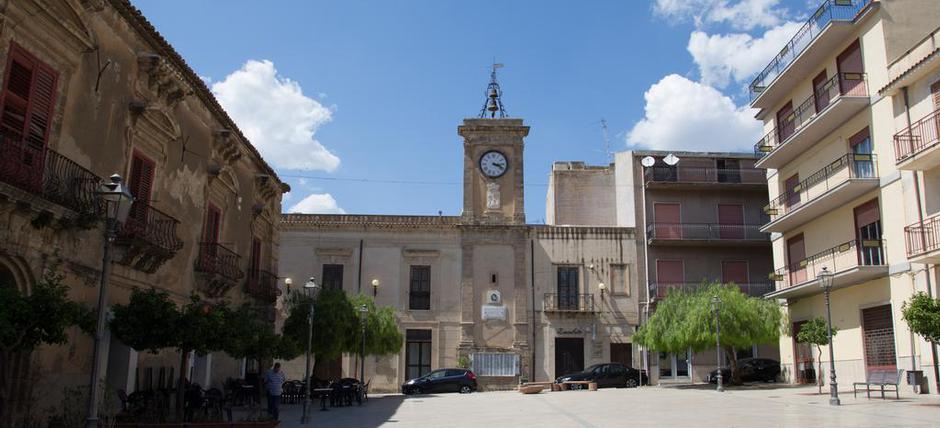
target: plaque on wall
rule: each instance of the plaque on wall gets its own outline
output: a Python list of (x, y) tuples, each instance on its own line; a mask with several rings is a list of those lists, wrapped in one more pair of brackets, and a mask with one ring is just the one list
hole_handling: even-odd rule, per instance
[(484, 320), (498, 319), (499, 320), (505, 320), (507, 316), (507, 308), (503, 305), (485, 305), (481, 307), (481, 318)]

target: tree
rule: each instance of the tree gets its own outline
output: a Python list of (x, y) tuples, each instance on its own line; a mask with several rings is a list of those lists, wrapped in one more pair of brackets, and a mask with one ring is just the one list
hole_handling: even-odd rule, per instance
[[(367, 309), (366, 320), (365, 355), (386, 355), (398, 352), (401, 348), (404, 339), (397, 325), (394, 309), (390, 307), (376, 308), (373, 298), (361, 294), (350, 299), (351, 305), (357, 312), (361, 306), (365, 305)], [(362, 357), (362, 330), (360, 321), (359, 327), (352, 333), (355, 337), (355, 345), (346, 352)]]
[(910, 300), (904, 303), (902, 307), (902, 316), (909, 326), (912, 331), (923, 337), (928, 341), (935, 345), (940, 341), (940, 299), (934, 299), (923, 292), (918, 292), (912, 296)]
[(737, 361), (736, 350), (750, 347), (756, 344), (776, 342), (780, 335), (783, 315), (779, 307), (775, 302), (747, 296), (734, 284), (703, 283), (701, 287), (691, 291), (673, 290), (656, 307), (655, 311), (646, 324), (639, 329), (634, 337), (637, 342), (651, 349), (672, 353), (699, 352), (716, 347), (715, 311), (712, 301), (713, 296), (718, 296), (721, 301), (719, 313), (721, 346), (731, 365), (732, 383), (741, 384)]
[(34, 349), (43, 344), (62, 344), (68, 341), (67, 329), (76, 325), (86, 334), (93, 334), (96, 326), (96, 319), (93, 311), (85, 305), (68, 300), (68, 287), (62, 283), (62, 276), (47, 270), (38, 282), (31, 287), (31, 294), (25, 295), (13, 284), (0, 284), (0, 355), (0, 425), (11, 422), (14, 415), (15, 407), (19, 402), (12, 389), (19, 374), (14, 372), (16, 368), (14, 361), (26, 359)]
[[(800, 331), (796, 338), (797, 342), (810, 344), (816, 346), (818, 356), (817, 359), (818, 366), (817, 375), (817, 384), (821, 395), (823, 384), (822, 367), (822, 351), (821, 346), (829, 345), (828, 328), (828, 323), (822, 317), (818, 317), (805, 323), (800, 327)], [(838, 331), (834, 326), (832, 329), (832, 335), (835, 336)]]

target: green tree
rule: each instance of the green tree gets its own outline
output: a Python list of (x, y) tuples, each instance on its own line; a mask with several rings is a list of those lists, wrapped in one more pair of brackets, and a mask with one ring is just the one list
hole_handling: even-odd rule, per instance
[(353, 347), (356, 342), (355, 329), (358, 325), (356, 311), (342, 290), (322, 290), (314, 302), (310, 296), (299, 293), (293, 293), (288, 298), (289, 314), (283, 325), (282, 334), (305, 349), (307, 341), (309, 311), (313, 302), (314, 314), (313, 321), (312, 352), (316, 357), (315, 364), (321, 360), (326, 360), (338, 357)]
[(783, 318), (781, 309), (775, 302), (747, 296), (735, 284), (704, 283), (694, 291), (673, 290), (658, 304), (655, 311), (646, 324), (637, 331), (635, 339), (639, 344), (658, 351), (674, 353), (684, 353), (688, 350), (699, 352), (716, 347), (715, 311), (712, 301), (713, 296), (718, 296), (721, 301), (719, 313), (721, 346), (731, 365), (732, 383), (741, 384), (735, 351), (759, 344), (775, 342), (779, 338)]
[(909, 326), (912, 331), (923, 337), (928, 341), (935, 345), (940, 341), (940, 299), (934, 299), (923, 292), (918, 292), (912, 296), (910, 300), (904, 303), (902, 307), (902, 316)]
[[(398, 327), (394, 309), (390, 307), (376, 308), (373, 298), (361, 294), (350, 298), (351, 304), (358, 315), (360, 306), (365, 305), (367, 309), (365, 325), (365, 355), (386, 355), (396, 353), (401, 349), (404, 339)], [(352, 354), (362, 356), (362, 326), (360, 318), (360, 326), (353, 331), (354, 341), (353, 348), (346, 351)]]
[[(816, 379), (820, 395), (822, 392), (823, 383), (822, 368), (822, 351), (821, 346), (829, 345), (828, 328), (828, 323), (820, 316), (805, 323), (800, 327), (800, 331), (796, 338), (797, 342), (815, 345), (818, 354), (817, 359), (818, 366)], [(838, 333), (838, 328), (832, 327), (832, 335), (834, 336)]]
[[(32, 351), (42, 344), (62, 344), (68, 341), (67, 329), (75, 325), (88, 334), (93, 334), (96, 326), (95, 313), (85, 305), (71, 301), (68, 297), (68, 286), (62, 283), (63, 276), (47, 270), (38, 282), (33, 285), (28, 295), (21, 293), (15, 284), (0, 284), (0, 356), (0, 425), (11, 422), (19, 402), (18, 395), (28, 394), (28, 391), (12, 391), (16, 377), (22, 377), (22, 373), (16, 373), (14, 361), (28, 358)], [(28, 389), (32, 385), (25, 385)]]

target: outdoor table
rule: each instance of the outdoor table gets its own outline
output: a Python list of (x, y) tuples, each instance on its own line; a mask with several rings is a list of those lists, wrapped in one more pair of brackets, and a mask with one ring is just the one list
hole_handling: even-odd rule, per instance
[(330, 388), (316, 388), (312, 390), (312, 393), (317, 393), (320, 397), (321, 407), (320, 411), (328, 411), (326, 405), (326, 401), (329, 395), (333, 390)]

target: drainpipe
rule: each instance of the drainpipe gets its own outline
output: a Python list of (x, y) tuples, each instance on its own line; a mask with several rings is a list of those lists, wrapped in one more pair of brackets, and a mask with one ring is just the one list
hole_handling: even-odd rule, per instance
[[(637, 304), (643, 304), (643, 311), (638, 307), (638, 320), (637, 331), (643, 323), (645, 314), (645, 319), (649, 320), (649, 310), (651, 302), (650, 287), (649, 253), (647, 220), (646, 189), (646, 174), (648, 167), (641, 166), (641, 186), (642, 222), (640, 226), (643, 238), (644, 266), (645, 264), (644, 280), (646, 291), (645, 302)], [(648, 382), (652, 385), (649, 356), (649, 349), (641, 350), (641, 356), (643, 360), (643, 365), (646, 371)], [(642, 372), (640, 378), (640, 385), (642, 385)]]
[(537, 331), (536, 322), (536, 315), (535, 287), (534, 264), (534, 260), (535, 256), (534, 251), (534, 239), (530, 239), (530, 268), (531, 290), (532, 333), (532, 339), (530, 347), (531, 357), (531, 366), (530, 370), (531, 374), (530, 378), (532, 382), (536, 382), (536, 335)]
[(363, 251), (363, 239), (360, 239), (359, 248), (358, 276), (357, 281), (357, 292), (361, 295), (362, 277), (362, 273)]
[[(918, 222), (922, 231), (924, 222), (921, 197), (920, 192), (919, 175), (919, 171), (914, 171), (915, 196), (917, 207)], [(938, 366), (938, 354), (936, 344), (930, 341), (930, 346), (932, 359), (936, 390), (940, 392), (940, 366)], [(903, 87), (902, 89), (905, 107), (906, 120), (908, 132), (912, 132), (911, 128), (912, 124), (910, 113), (909, 96), (908, 87)], [(927, 291), (930, 298), (933, 298), (932, 282), (930, 274), (931, 268), (931, 264), (925, 264), (925, 274)], [(912, 350), (912, 369), (914, 362), (914, 355)], [(925, 239), (923, 233), (921, 233), (922, 239)], [(913, 341), (913, 331), (912, 334), (912, 343)]]

